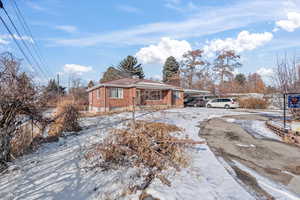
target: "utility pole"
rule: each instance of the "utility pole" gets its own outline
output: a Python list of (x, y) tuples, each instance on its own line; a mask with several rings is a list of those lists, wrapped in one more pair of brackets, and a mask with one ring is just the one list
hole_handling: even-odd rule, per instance
[(57, 74), (57, 91), (59, 94), (59, 84), (60, 86), (59, 79), (59, 74)]
[(59, 78), (59, 72), (57, 75), (57, 102), (59, 100), (60, 92)]

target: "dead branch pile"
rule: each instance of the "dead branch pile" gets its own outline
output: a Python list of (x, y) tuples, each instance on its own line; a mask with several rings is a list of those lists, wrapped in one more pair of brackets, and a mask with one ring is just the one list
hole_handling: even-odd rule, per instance
[[(144, 121), (137, 121), (135, 125), (135, 129), (134, 131), (130, 128), (123, 130), (113, 130), (103, 143), (99, 144), (89, 152), (86, 154), (87, 158), (93, 158), (95, 154), (99, 154), (103, 162), (116, 165), (121, 165), (145, 166), (151, 168), (157, 168), (159, 171), (168, 167), (173, 167), (179, 170), (179, 166), (185, 166), (187, 163), (187, 157), (184, 153), (184, 148), (182, 148), (188, 144), (184, 143), (177, 143), (178, 139), (170, 135), (171, 132), (181, 131), (182, 130), (175, 126), (162, 123), (148, 123)], [(132, 125), (128, 124), (128, 128)]]
[(55, 121), (51, 124), (49, 132), (49, 136), (57, 136), (61, 135), (62, 132), (76, 132), (81, 130), (78, 120), (80, 115), (77, 107), (76, 104), (71, 101), (67, 100), (64, 100), (59, 103), (57, 107), (57, 110), (55, 114)]
[(165, 185), (171, 186), (171, 182), (167, 179), (163, 170), (170, 169), (180, 170), (180, 168), (188, 166), (189, 157), (186, 153), (186, 149), (192, 145), (197, 144), (203, 144), (203, 142), (197, 142), (190, 139), (179, 139), (174, 136), (176, 134), (181, 134), (181, 129), (174, 125), (142, 121), (135, 121), (134, 127), (132, 123), (128, 123), (124, 129), (113, 129), (102, 143), (93, 145), (84, 155), (89, 164), (88, 169), (100, 168), (102, 171), (109, 170), (117, 170), (123, 167), (125, 168), (138, 167), (140, 171), (132, 185), (128, 186), (129, 193), (134, 193), (138, 190), (144, 191), (151, 183), (154, 178), (158, 179)]

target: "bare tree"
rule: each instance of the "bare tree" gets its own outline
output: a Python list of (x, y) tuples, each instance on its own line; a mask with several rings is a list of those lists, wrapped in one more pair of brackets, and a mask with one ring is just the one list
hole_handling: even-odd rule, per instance
[[(275, 84), (281, 93), (300, 93), (300, 66), (296, 61), (296, 56), (292, 57), (292, 59), (288, 59), (287, 55), (285, 53), (285, 56), (281, 59), (277, 57), (277, 66), (275, 71), (273, 80), (275, 81)], [(300, 109), (292, 109), (290, 110), (294, 117), (294, 119), (300, 119)]]
[(81, 78), (74, 76), (73, 75), (70, 79), (70, 85), (69, 92), (68, 96), (77, 104), (80, 110), (86, 110), (88, 106), (88, 97), (87, 88), (83, 82)]
[(285, 93), (300, 92), (300, 65), (297, 65), (295, 55), (292, 59), (288, 59), (287, 55), (285, 54), (286, 55), (282, 58), (277, 57), (277, 60), (276, 67), (273, 80), (275, 81), (275, 84), (278, 89), (283, 93)]
[(225, 80), (230, 81), (234, 78), (234, 73), (233, 75), (234, 70), (242, 65), (239, 60), (240, 58), (241, 57), (234, 52), (236, 51), (230, 50), (224, 50), (217, 52), (217, 56), (215, 59), (214, 63), (213, 70), (219, 78), (220, 82), (220, 93), (221, 91), (221, 94), (224, 89), (223, 85)]
[(183, 77), (186, 78), (186, 85), (188, 88), (192, 88), (193, 87), (194, 79), (195, 75), (202, 76), (206, 69), (206, 66), (210, 65), (205, 61), (203, 57), (203, 50), (197, 49), (199, 50), (196, 50), (190, 51), (183, 55), (183, 60), (181, 63), (181, 72), (183, 73)]
[(26, 73), (21, 73), (19, 69), (20, 67), (20, 61), (14, 57), (11, 53), (5, 53), (0, 55), (0, 122), (0, 170), (6, 167), (6, 162), (11, 160), (10, 147), (10, 143), (20, 125), (27, 119), (38, 120), (36, 121), (42, 120), (42, 116), (40, 115), (40, 111), (38, 107), (39, 103), (37, 99), (39, 93), (36, 92), (36, 88), (33, 83), (29, 76), (26, 75)]

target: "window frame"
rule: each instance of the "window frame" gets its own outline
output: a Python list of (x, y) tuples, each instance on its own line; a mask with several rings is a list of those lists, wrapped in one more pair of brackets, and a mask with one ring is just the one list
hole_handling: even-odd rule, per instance
[[(148, 101), (158, 101), (162, 100), (162, 91), (160, 90), (145, 90), (145, 100)], [(158, 92), (157, 94), (153, 95), (150, 94), (153, 92)], [(160, 97), (157, 99), (151, 98), (151, 97), (155, 96), (153, 97)]]
[[(124, 92), (123, 88), (119, 88), (117, 87), (115, 88), (109, 88), (109, 98), (114, 99), (123, 99), (124, 97)], [(118, 95), (115, 96), (111, 95), (113, 94), (112, 91), (115, 90), (116, 90), (116, 93), (114, 93)]]

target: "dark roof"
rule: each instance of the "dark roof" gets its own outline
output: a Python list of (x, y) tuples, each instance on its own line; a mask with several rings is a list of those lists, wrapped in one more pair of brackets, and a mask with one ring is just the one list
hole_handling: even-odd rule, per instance
[(167, 89), (177, 89), (175, 90), (182, 89), (180, 87), (167, 84), (166, 84), (162, 82), (144, 79), (125, 78), (123, 78), (119, 79), (110, 81), (103, 82), (100, 84), (88, 89), (88, 91), (90, 91), (102, 86), (108, 86), (127, 87), (148, 88)]
[(145, 79), (141, 79), (127, 78), (122, 78), (120, 79), (110, 81), (102, 82), (102, 84), (106, 84), (119, 85), (129, 85), (143, 83), (149, 83), (158, 84), (162, 84), (169, 85), (162, 82), (150, 80)]

